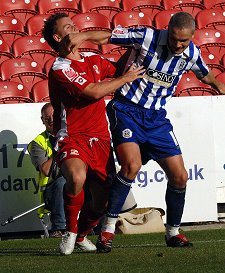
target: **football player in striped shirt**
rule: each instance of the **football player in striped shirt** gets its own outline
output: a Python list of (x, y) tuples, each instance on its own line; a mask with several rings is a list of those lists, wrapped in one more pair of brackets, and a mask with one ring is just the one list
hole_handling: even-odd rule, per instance
[(76, 35), (67, 37), (64, 46), (68, 51), (75, 49), (82, 41), (87, 40), (100, 44), (111, 43), (119, 45), (127, 45), (133, 47), (136, 52), (133, 62), (137, 67), (143, 65), (145, 69), (145, 77), (125, 84), (117, 90), (115, 97), (107, 104), (107, 110), (114, 147), (121, 167), (114, 180), (108, 207), (107, 216), (97, 243), (97, 251), (102, 252), (110, 252), (114, 236), (115, 226), (120, 209), (141, 166), (151, 159), (156, 161), (165, 172), (168, 178), (166, 193), (167, 216), (166, 223), (166, 234), (165, 239), (168, 247), (187, 247), (192, 246), (184, 234), (178, 234), (185, 202), (186, 185), (188, 177), (184, 164), (180, 147), (173, 131), (173, 126), (166, 117), (166, 111), (164, 107), (174, 93), (182, 74), (190, 70), (195, 73), (196, 77), (206, 84), (210, 85), (221, 94), (225, 94), (225, 86), (217, 80), (202, 59), (200, 50), (192, 41), (195, 30), (195, 22), (192, 16), (185, 12), (178, 12), (172, 16), (167, 30), (162, 30), (147, 28), (123, 28), (119, 26), (114, 29), (112, 33), (96, 31), (85, 32), (77, 39)]

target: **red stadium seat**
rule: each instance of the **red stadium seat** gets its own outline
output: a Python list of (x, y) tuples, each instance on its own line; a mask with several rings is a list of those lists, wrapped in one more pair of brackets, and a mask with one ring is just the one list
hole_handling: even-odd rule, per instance
[(78, 14), (72, 17), (72, 19), (74, 23), (80, 31), (98, 30), (102, 30), (109, 31), (111, 32), (111, 28), (109, 19), (105, 16), (103, 14), (91, 12), (86, 12), (88, 13), (84, 13)]
[(25, 25), (26, 21), (31, 17), (37, 14), (37, 12), (35, 8), (35, 4), (31, 1), (17, 0), (9, 1), (1, 1), (0, 10), (0, 14), (12, 16), (18, 19)]
[(105, 45), (101, 45), (102, 53), (105, 54), (112, 54), (110, 53), (122, 55), (127, 51), (127, 47), (123, 46), (121, 46), (110, 44), (103, 44)]
[(178, 96), (176, 97), (183, 96), (201, 96), (218, 95), (219, 93), (215, 90), (210, 87), (210, 86), (205, 84), (199, 80), (197, 78), (194, 74), (195, 73), (190, 72), (183, 75), (181, 79), (176, 88), (176, 90), (174, 96)]
[(152, 27), (152, 19), (147, 15), (142, 12), (134, 11), (122, 11), (118, 13), (113, 17), (113, 26), (115, 27), (119, 25), (123, 26), (124, 27)]
[(186, 12), (190, 13), (194, 18), (197, 14), (199, 12), (204, 9), (205, 9), (204, 5), (203, 5), (201, 0), (162, 0), (162, 3), (165, 9), (166, 10), (175, 9)]
[(0, 16), (0, 39), (2, 39), (10, 46), (12, 45), (13, 41), (19, 37), (27, 35), (24, 31), (24, 27), (23, 23), (19, 20), (11, 16)]
[(150, 18), (154, 18), (154, 17), (159, 11), (164, 10), (164, 9), (161, 4), (161, 0), (122, 0), (122, 4), (124, 12), (125, 11), (129, 11), (131, 10), (141, 12), (150, 16)]
[(222, 58), (222, 63), (225, 68), (225, 53)]
[(206, 51), (202, 51), (201, 54), (203, 58), (204, 61), (213, 72), (215, 76), (225, 71), (225, 67), (221, 64), (220, 65), (220, 61), (218, 57), (213, 54)]
[(23, 84), (11, 81), (9, 82), (0, 82), (0, 102), (1, 104), (20, 103), (30, 103), (34, 101), (30, 98), (30, 94), (29, 91)]
[(116, 62), (120, 59), (121, 55), (117, 53), (112, 53), (108, 54), (101, 54), (102, 57), (106, 59), (107, 59), (112, 62)]
[(220, 60), (225, 53), (225, 33), (221, 31), (214, 29), (206, 28), (208, 29), (198, 29), (195, 31), (195, 35), (193, 39), (193, 42), (201, 48), (202, 50), (207, 51), (218, 57)]
[(19, 38), (13, 43), (12, 48), (15, 56), (18, 57), (24, 57), (29, 58), (35, 61), (41, 65), (43, 68), (45, 63), (49, 58), (51, 58), (58, 55), (51, 49), (51, 48), (43, 38), (39, 36), (31, 35), (33, 36), (27, 36)]
[(34, 84), (31, 91), (34, 102), (48, 102), (50, 101), (49, 94), (48, 84), (48, 80), (43, 80)]
[(120, 2), (117, 0), (111, 1), (113, 0), (94, 0), (96, 1), (90, 0), (80, 0), (80, 4), (82, 13), (91, 12), (92, 12), (100, 13), (106, 16), (109, 20), (111, 22), (114, 15), (122, 10), (120, 7)]
[(223, 0), (203, 0), (203, 3), (206, 9), (209, 9), (218, 7), (222, 9), (225, 9), (225, 1)]
[(9, 59), (14, 57), (10, 50), (10, 47), (9, 46), (4, 40), (0, 39), (0, 62), (1, 64), (4, 60)]
[(88, 41), (86, 41), (82, 43), (78, 50), (80, 51), (78, 52), (92, 52), (97, 54), (101, 54), (101, 50), (100, 50), (98, 45)]
[(42, 35), (42, 29), (44, 25), (44, 21), (46, 21), (46, 19), (50, 16), (47, 14), (40, 14), (33, 16), (27, 20), (26, 25), (26, 29), (28, 34), (31, 35)]
[(216, 79), (224, 84), (225, 84), (225, 72), (221, 73), (216, 76)]
[(12, 80), (18, 82), (20, 82), (30, 90), (34, 84), (35, 83), (39, 81), (47, 78), (45, 74), (43, 73), (42, 72), (42, 67), (36, 62), (26, 58), (13, 58), (6, 60), (1, 64), (0, 69), (0, 73), (2, 80), (6, 81), (7, 80)]
[(173, 9), (171, 10), (165, 10), (161, 11), (155, 15), (154, 20), (154, 24), (157, 29), (167, 29), (168, 27), (169, 22), (171, 18), (175, 13), (180, 12), (180, 10)]
[(47, 75), (52, 65), (56, 58), (55, 57), (51, 57), (53, 58), (48, 59), (44, 65), (44, 69), (43, 70), (46, 75)]
[(214, 28), (225, 32), (225, 11), (221, 9), (217, 8), (213, 9), (206, 9), (202, 11), (197, 14), (196, 19), (197, 26), (199, 29), (202, 28)]
[(40, 14), (52, 14), (58, 12), (63, 12), (67, 13), (70, 17), (74, 16), (76, 14), (80, 13), (80, 10), (78, 9), (78, 5), (76, 0), (39, 0), (37, 4), (37, 7)]

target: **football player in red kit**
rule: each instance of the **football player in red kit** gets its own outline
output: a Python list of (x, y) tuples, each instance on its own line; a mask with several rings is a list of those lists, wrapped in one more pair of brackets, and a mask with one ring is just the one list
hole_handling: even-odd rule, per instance
[[(67, 231), (63, 237), (59, 247), (61, 254), (66, 255), (71, 254), (76, 243), (82, 250), (93, 251), (97, 248), (85, 237), (96, 224), (97, 224), (103, 215), (107, 202), (110, 185), (107, 182), (109, 174), (115, 174), (115, 169), (110, 141), (110, 137), (106, 115), (104, 96), (108, 95), (121, 86), (138, 78), (142, 78), (144, 71), (142, 67), (137, 68), (131, 67), (124, 75), (110, 81), (102, 81), (106, 78), (113, 77), (116, 69), (112, 63), (98, 55), (83, 56), (78, 50), (74, 51), (69, 51), (65, 54), (65, 48), (63, 49), (61, 41), (69, 34), (78, 31), (72, 20), (64, 13), (58, 13), (49, 17), (44, 26), (43, 33), (45, 39), (52, 48), (59, 54), (52, 66), (49, 73), (49, 92), (52, 105), (54, 109), (54, 131), (57, 139), (55, 148), (57, 161), (60, 166), (63, 175), (66, 179), (66, 183), (64, 189), (64, 204), (66, 220), (66, 227)], [(91, 202), (84, 205), (84, 185), (88, 180), (92, 198)]]

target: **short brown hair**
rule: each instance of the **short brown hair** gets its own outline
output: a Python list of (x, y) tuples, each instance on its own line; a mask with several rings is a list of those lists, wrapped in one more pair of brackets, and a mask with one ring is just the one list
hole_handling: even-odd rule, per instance
[(53, 14), (45, 21), (44, 26), (42, 32), (42, 34), (44, 38), (51, 47), (57, 52), (58, 52), (59, 44), (53, 37), (54, 34), (56, 34), (56, 24), (58, 20), (65, 17), (70, 17), (65, 13), (56, 13), (54, 14)]

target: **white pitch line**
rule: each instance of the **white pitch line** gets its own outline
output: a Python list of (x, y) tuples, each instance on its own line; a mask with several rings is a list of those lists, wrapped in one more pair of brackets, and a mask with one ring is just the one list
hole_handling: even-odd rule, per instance
[[(153, 247), (162, 246), (166, 246), (164, 242), (163, 244), (147, 244), (131, 245), (121, 245), (113, 246), (113, 248), (125, 248), (140, 247)], [(195, 243), (216, 243), (225, 242), (225, 239), (220, 240), (222, 239), (218, 240), (214, 240), (202, 241), (191, 241), (195, 246)]]

